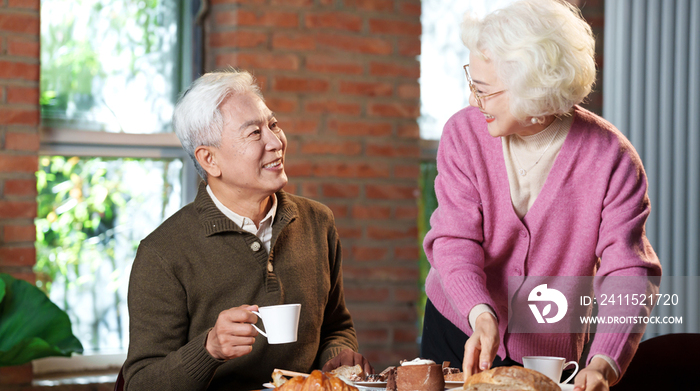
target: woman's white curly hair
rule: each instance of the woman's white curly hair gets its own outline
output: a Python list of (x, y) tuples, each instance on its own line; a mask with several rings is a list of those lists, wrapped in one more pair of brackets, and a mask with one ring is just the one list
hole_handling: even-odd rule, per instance
[(576, 7), (563, 0), (522, 0), (492, 13), (480, 20), (466, 13), (462, 26), (462, 39), (469, 51), (493, 62), (498, 77), (506, 88), (510, 98), (510, 111), (513, 116), (524, 123), (531, 117), (567, 114), (574, 105), (582, 102), (591, 91), (596, 78), (596, 70), (594, 57), (595, 41), (590, 25), (585, 21)]

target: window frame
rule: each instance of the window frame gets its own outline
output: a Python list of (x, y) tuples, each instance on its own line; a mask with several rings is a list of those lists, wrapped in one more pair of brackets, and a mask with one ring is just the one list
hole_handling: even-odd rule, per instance
[[(40, 128), (40, 141), (39, 156), (70, 156), (87, 157), (171, 159), (178, 158), (183, 160), (181, 207), (194, 200), (200, 179), (188, 154), (182, 147), (179, 140), (174, 132), (145, 134), (123, 133), (78, 130), (59, 126), (50, 126), (42, 124)], [(47, 385), (63, 384), (64, 380), (41, 380), (44, 378), (69, 375), (88, 372), (107, 371), (116, 375), (126, 359), (126, 351), (115, 350), (64, 357), (48, 357), (32, 361), (33, 373), (36, 379)], [(201, 5), (201, 0), (178, 1), (179, 25), (178, 31), (179, 57), (177, 64), (179, 76), (177, 80), (177, 90), (181, 91), (189, 85), (201, 67), (201, 57), (196, 53), (201, 53), (201, 26), (195, 26), (194, 21)]]
[(40, 129), (40, 143), (39, 156), (51, 156), (108, 157), (146, 158), (155, 159), (171, 159), (176, 158), (183, 159), (182, 197), (183, 205), (193, 201), (196, 194), (199, 178), (187, 152), (183, 148), (174, 132), (165, 133), (143, 134), (117, 133), (77, 130), (73, 129), (45, 127), (43, 125)]

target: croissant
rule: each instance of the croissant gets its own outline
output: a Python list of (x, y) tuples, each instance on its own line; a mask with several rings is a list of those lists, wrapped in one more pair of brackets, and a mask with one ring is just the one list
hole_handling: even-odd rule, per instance
[(301, 376), (294, 377), (275, 389), (279, 391), (360, 391), (355, 387), (349, 385), (333, 374), (327, 374), (315, 369), (309, 376), (305, 378)]

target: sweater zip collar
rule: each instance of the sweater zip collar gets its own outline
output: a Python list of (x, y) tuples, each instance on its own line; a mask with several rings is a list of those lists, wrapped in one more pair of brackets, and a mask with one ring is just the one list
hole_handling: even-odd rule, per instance
[[(206, 184), (201, 181), (194, 203), (195, 208), (198, 213), (200, 223), (205, 232), (205, 236), (210, 236), (225, 232), (229, 232), (248, 233), (242, 229), (237, 224), (227, 217), (218, 209), (206, 190)], [(298, 209), (296, 205), (284, 191), (282, 189), (276, 193), (278, 204), (277, 212), (274, 219), (271, 244), (271, 248), (273, 248), (275, 240), (283, 228), (296, 218), (298, 213)]]

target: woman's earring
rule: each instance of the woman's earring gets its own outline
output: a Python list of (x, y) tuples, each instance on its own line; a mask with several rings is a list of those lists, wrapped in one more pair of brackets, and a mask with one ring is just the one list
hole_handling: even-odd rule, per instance
[(536, 117), (532, 117), (531, 119), (531, 123), (534, 125), (538, 124), (539, 121), (538, 120)]

